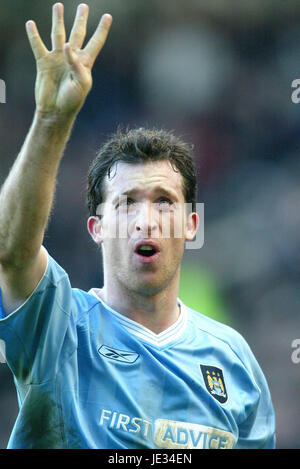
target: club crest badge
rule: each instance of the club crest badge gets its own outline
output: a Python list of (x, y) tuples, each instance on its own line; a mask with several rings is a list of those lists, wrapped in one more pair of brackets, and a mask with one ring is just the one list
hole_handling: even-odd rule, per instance
[(227, 401), (228, 397), (224, 379), (223, 373), (221, 369), (213, 366), (208, 366), (200, 364), (200, 367), (206, 388), (211, 395), (219, 402), (223, 404)]

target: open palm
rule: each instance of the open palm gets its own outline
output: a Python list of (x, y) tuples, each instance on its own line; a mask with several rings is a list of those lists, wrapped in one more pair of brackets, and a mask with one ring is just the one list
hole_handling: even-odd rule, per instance
[(25, 24), (31, 47), (36, 60), (37, 68), (37, 76), (35, 88), (35, 94), (37, 110), (43, 113), (54, 113), (67, 114), (78, 112), (92, 86), (92, 80), (91, 69), (106, 40), (112, 21), (111, 15), (107, 14), (103, 15), (93, 35), (83, 49), (82, 47), (86, 33), (86, 27), (89, 9), (86, 4), (79, 4), (69, 39), (67, 43), (64, 22), (64, 8), (61, 3), (57, 3), (53, 6), (52, 29), (51, 33), (52, 45), (52, 51), (48, 50), (41, 39), (34, 21), (29, 21)]

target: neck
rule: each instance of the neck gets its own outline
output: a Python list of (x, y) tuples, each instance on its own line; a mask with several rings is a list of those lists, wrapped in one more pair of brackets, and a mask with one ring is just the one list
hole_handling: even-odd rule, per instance
[(173, 279), (177, 282), (172, 282), (168, 287), (154, 295), (148, 296), (138, 293), (130, 291), (120, 285), (116, 286), (109, 282), (102, 289), (98, 291), (99, 296), (106, 304), (119, 313), (137, 322), (157, 334), (165, 330), (177, 321), (180, 313), (180, 308), (177, 302), (177, 298), (179, 279)]

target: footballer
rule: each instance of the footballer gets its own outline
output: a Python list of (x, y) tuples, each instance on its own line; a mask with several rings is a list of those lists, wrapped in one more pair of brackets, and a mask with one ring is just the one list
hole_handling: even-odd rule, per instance
[(275, 447), (275, 421), (273, 407), (266, 379), (248, 345), (238, 332), (187, 307), (178, 297), (180, 269), (185, 243), (194, 239), (199, 225), (199, 218), (196, 212), (196, 177), (190, 147), (168, 131), (142, 128), (119, 130), (107, 139), (100, 149), (89, 169), (87, 181), (87, 199), (89, 211), (87, 229), (103, 256), (104, 288), (93, 287), (88, 292), (71, 287), (68, 275), (42, 245), (53, 202), (57, 175), (62, 156), (76, 118), (92, 85), (92, 67), (106, 40), (112, 21), (110, 13), (103, 15), (93, 35), (83, 48), (89, 8), (86, 4), (79, 4), (70, 36), (66, 41), (63, 4), (57, 3), (53, 6), (52, 31), (52, 50), (48, 50), (41, 39), (34, 21), (27, 21), (26, 29), (37, 67), (35, 94), (36, 107), (32, 124), (21, 150), (0, 191), (0, 285), (1, 289), (0, 336), (6, 347), (6, 360), (14, 376), (20, 410), (7, 445), (12, 449), (266, 449)]

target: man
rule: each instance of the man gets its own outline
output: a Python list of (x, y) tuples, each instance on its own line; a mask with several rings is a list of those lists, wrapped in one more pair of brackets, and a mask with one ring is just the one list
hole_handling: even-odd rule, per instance
[(42, 243), (51, 208), (59, 164), (74, 121), (91, 87), (91, 68), (106, 39), (113, 18), (107, 14), (103, 16), (93, 36), (83, 49), (88, 10), (87, 4), (79, 5), (69, 40), (66, 44), (62, 5), (58, 3), (53, 6), (52, 51), (46, 49), (32, 20), (27, 23), (27, 33), (37, 63), (36, 110), (33, 123), (19, 155), (0, 192), (0, 281), (2, 297), (0, 328), (0, 339), (5, 342), (7, 361), (14, 375), (20, 408), (8, 448), (274, 448), (274, 414), (267, 383), (249, 347), (237, 332), (186, 307), (177, 297), (181, 261), (185, 242), (194, 239), (199, 222), (195, 207), (196, 178), (188, 146), (168, 132), (142, 129), (116, 133), (102, 148), (90, 169), (88, 178), (89, 232), (103, 253), (104, 287), (87, 292), (71, 288), (67, 274), (47, 252)]

